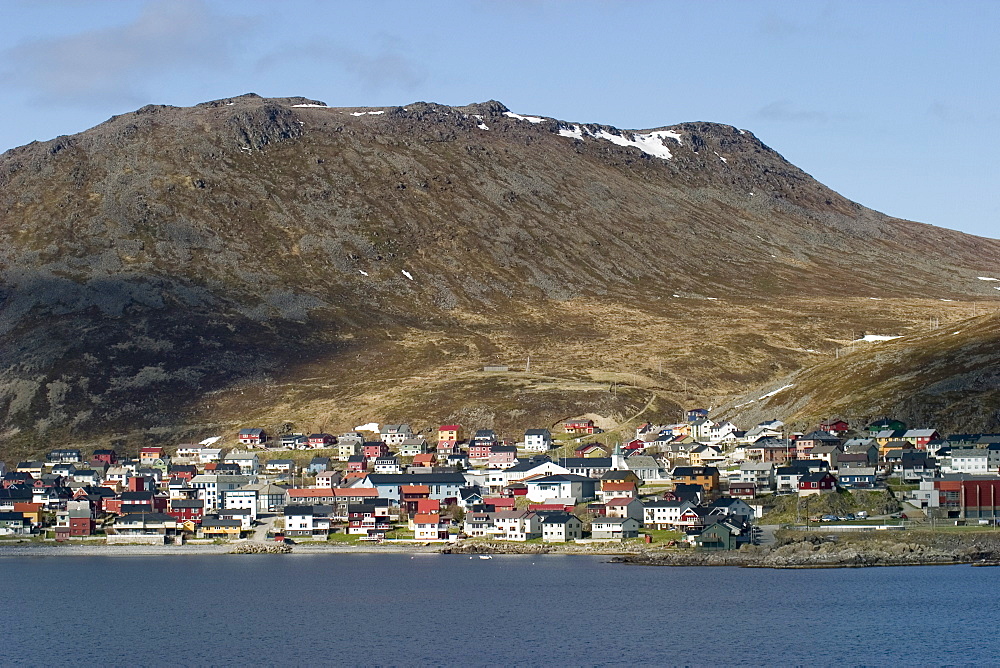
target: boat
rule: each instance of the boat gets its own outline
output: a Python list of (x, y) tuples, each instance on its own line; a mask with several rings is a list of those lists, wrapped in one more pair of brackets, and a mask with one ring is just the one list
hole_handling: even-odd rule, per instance
[(485, 560), (489, 560), (493, 558), (492, 557), (491, 555), (479, 555), (479, 559)]

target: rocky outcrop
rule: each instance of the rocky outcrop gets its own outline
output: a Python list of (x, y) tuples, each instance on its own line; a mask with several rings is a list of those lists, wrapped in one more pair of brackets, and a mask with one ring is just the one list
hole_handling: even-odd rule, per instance
[(552, 552), (553, 548), (548, 545), (510, 542), (506, 541), (491, 542), (460, 543), (440, 549), (442, 554), (546, 554)]
[(292, 547), (282, 543), (277, 543), (243, 542), (235, 545), (230, 549), (229, 554), (287, 554), (292, 552)]
[(963, 564), (993, 564), (1000, 560), (1000, 540), (991, 536), (939, 536), (920, 534), (909, 536), (831, 540), (808, 538), (792, 541), (776, 547), (749, 546), (737, 551), (724, 552), (680, 551), (662, 552), (650, 550), (636, 555), (623, 555), (612, 558), (611, 562), (641, 565), (672, 566), (729, 566), (771, 568), (815, 568)]

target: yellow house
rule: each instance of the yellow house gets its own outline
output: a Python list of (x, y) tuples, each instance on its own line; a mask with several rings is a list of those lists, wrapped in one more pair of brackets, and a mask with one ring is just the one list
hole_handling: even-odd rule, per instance
[(708, 466), (688, 466), (684, 467), (676, 467), (673, 472), (674, 483), (695, 484), (701, 485), (705, 491), (712, 491), (719, 488), (719, 472), (716, 467)]
[(443, 425), (439, 427), (438, 442), (448, 441), (454, 442), (462, 439), (461, 435), (462, 429), (460, 425), (455, 424), (453, 425)]
[(241, 522), (237, 520), (205, 519), (202, 523), (202, 535), (206, 538), (240, 539), (241, 534)]
[(904, 450), (913, 449), (915, 446), (908, 441), (896, 439), (898, 440), (888, 440), (879, 442), (879, 457), (884, 460), (889, 451), (897, 449)]

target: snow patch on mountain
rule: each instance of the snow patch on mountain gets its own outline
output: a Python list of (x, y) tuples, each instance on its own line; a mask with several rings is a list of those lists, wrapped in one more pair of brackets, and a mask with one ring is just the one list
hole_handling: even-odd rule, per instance
[(758, 399), (758, 401), (762, 401), (771, 397), (787, 389), (794, 387), (794, 384), (788, 384), (761, 396)]
[(519, 115), (513, 112), (507, 111), (504, 115), (518, 120), (522, 120), (527, 121), (533, 124), (541, 123), (544, 119), (540, 117)]
[(666, 160), (672, 159), (672, 155), (664, 140), (668, 139), (676, 141), (678, 145), (682, 145), (682, 138), (679, 133), (669, 130), (658, 130), (647, 133), (636, 133), (625, 131), (617, 133), (602, 129), (592, 130), (584, 126), (574, 125), (560, 125), (558, 132), (560, 136), (582, 140), (587, 137), (609, 141), (617, 145), (636, 148), (649, 155)]

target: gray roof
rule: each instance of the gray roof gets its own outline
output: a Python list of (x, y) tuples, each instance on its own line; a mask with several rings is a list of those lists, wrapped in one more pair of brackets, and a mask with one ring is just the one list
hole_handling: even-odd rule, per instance
[(653, 457), (646, 455), (633, 455), (625, 459), (626, 464), (630, 470), (633, 470), (641, 468), (651, 468), (655, 469), (660, 468), (657, 462)]

